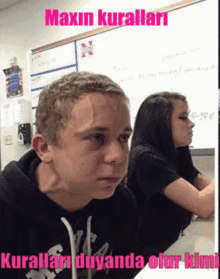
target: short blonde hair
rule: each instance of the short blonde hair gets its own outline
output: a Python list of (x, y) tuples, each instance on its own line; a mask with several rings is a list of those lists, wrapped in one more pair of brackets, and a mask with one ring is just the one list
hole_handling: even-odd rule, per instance
[(61, 127), (65, 127), (66, 121), (69, 119), (72, 106), (83, 94), (97, 92), (105, 94), (110, 94), (119, 95), (128, 100), (124, 92), (119, 85), (112, 81), (111, 79), (104, 75), (96, 74), (88, 72), (74, 72), (64, 76), (60, 79), (54, 82), (47, 86), (41, 91), (39, 99), (39, 103), (36, 112), (36, 121), (37, 133), (42, 134), (46, 137), (47, 141), (53, 144), (57, 145), (58, 141), (58, 129)]

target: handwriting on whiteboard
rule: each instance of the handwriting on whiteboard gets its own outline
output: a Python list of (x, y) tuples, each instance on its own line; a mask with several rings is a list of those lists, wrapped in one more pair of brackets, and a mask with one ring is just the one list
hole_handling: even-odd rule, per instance
[(169, 55), (166, 55), (162, 57), (162, 60), (170, 60), (178, 57), (182, 55), (185, 55), (189, 53), (194, 52), (199, 50), (198, 46), (197, 48), (193, 49), (189, 49), (189, 50), (173, 54)]
[(56, 57), (51, 57), (51, 58), (40, 62), (39, 65), (39, 67), (48, 66), (55, 63), (56, 61)]
[(215, 112), (204, 112), (206, 111), (202, 112), (196, 112), (192, 111), (192, 113), (190, 110), (189, 117), (192, 121), (198, 120), (201, 121), (205, 121), (214, 120), (215, 118)]
[(134, 66), (125, 66), (121, 68), (115, 66), (112, 68), (113, 72), (118, 73), (120, 73), (120, 77), (122, 77), (117, 81), (120, 83), (129, 81), (133, 81), (146, 80), (149, 78), (155, 78), (159, 77), (172, 76), (177, 77), (175, 76), (189, 75), (193, 72), (203, 72), (212, 71), (216, 69), (216, 66), (213, 62), (212, 64), (204, 66), (200, 66), (200, 65), (192, 67), (186, 66), (180, 66), (180, 67), (175, 69), (175, 68), (163, 71), (162, 70), (149, 73), (143, 73), (143, 71), (138, 69), (135, 69)]
[[(159, 75), (159, 76), (172, 75), (176, 76), (177, 75), (187, 74), (191, 74), (191, 72), (196, 72), (207, 71), (214, 70), (215, 69), (215, 65), (213, 62), (213, 64), (205, 66), (186, 67), (180, 66), (179, 69), (172, 69), (165, 71), (160, 71), (157, 73), (148, 74), (149, 77), (155, 77)], [(144, 77), (144, 75), (141, 75), (142, 80)]]

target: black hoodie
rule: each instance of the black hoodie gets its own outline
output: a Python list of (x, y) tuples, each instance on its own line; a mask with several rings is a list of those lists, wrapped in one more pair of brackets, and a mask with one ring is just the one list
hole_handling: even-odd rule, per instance
[[(9, 279), (40, 279), (101, 278), (133, 278), (136, 269), (116, 268), (116, 255), (122, 255), (119, 261), (122, 267), (126, 255), (130, 256), (130, 263), (132, 267), (133, 256), (136, 251), (137, 215), (137, 208), (134, 198), (129, 190), (122, 185), (118, 185), (113, 196), (103, 200), (93, 200), (85, 207), (79, 211), (71, 212), (66, 211), (50, 199), (38, 189), (35, 177), (35, 170), (40, 160), (32, 149), (17, 162), (13, 161), (8, 164), (0, 175), (0, 278)], [(94, 259), (99, 261), (99, 271), (97, 265), (93, 268), (89, 269), (88, 255), (92, 255)]]

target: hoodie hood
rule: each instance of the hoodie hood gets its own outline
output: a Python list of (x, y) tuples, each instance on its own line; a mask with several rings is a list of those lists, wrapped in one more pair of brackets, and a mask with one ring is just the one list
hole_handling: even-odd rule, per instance
[[(5, 168), (2, 174), (1, 179), (1, 184), (4, 186), (0, 188), (0, 200), (3, 200), (13, 211), (22, 216), (29, 218), (35, 222), (44, 225), (54, 227), (63, 225), (60, 221), (61, 217), (70, 218), (72, 214), (61, 207), (49, 198), (38, 189), (31, 178), (31, 174), (40, 162), (41, 162), (34, 150), (31, 150), (21, 158), (18, 162), (14, 161), (10, 162)], [(83, 215), (83, 219), (86, 219), (97, 211), (99, 206), (101, 206), (103, 200), (93, 200), (85, 207), (79, 211), (80, 215)]]
[[(77, 211), (69, 212), (64, 209), (49, 198), (38, 189), (35, 177), (35, 171), (40, 161), (35, 151), (31, 150), (22, 157), (18, 162), (13, 161), (8, 164), (0, 175), (0, 221), (1, 225), (0, 236), (0, 252), (10, 253), (10, 257), (14, 256), (30, 255), (40, 255), (40, 253), (45, 253), (52, 256), (71, 256), (71, 270), (66, 267), (60, 268), (33, 268), (29, 267), (25, 269), (0, 269), (0, 277), (9, 279), (42, 278), (66, 279), (107, 278), (133, 278), (133, 271), (131, 276), (127, 272), (131, 273), (131, 270), (114, 268), (110, 269), (104, 267), (104, 260), (106, 256), (123, 255), (125, 256), (136, 252), (137, 225), (138, 219), (137, 208), (135, 200), (131, 192), (122, 185), (118, 185), (112, 197), (101, 200), (93, 200), (85, 207)], [(87, 268), (85, 266), (78, 270), (75, 266), (75, 257), (82, 254), (86, 256), (101, 256), (103, 261), (103, 268), (98, 270), (91, 266)], [(126, 277), (122, 276), (126, 272)]]
[[(91, 245), (90, 241), (91, 237), (91, 222), (92, 214), (94, 214), (102, 202), (93, 200), (91, 203), (81, 210), (77, 212), (78, 216), (80, 213), (80, 218), (78, 218), (73, 228), (67, 219), (72, 217), (75, 213), (68, 212), (55, 203), (44, 194), (40, 192), (33, 181), (35, 177), (29, 178), (35, 173), (35, 169), (41, 161), (34, 150), (31, 150), (30, 152), (21, 158), (19, 162), (13, 161), (7, 165), (3, 172), (3, 175), (1, 183), (3, 186), (0, 193), (2, 200), (18, 215), (20, 215), (29, 219), (37, 225), (46, 226), (52, 229), (67, 230), (69, 236), (72, 265), (71, 263), (72, 271), (71, 278), (77, 279), (77, 272), (75, 266), (76, 249), (75, 242), (76, 237), (74, 231), (80, 223), (86, 220), (87, 224), (87, 239), (88, 255), (91, 256)], [(88, 279), (92, 279), (91, 269), (88, 269)]]

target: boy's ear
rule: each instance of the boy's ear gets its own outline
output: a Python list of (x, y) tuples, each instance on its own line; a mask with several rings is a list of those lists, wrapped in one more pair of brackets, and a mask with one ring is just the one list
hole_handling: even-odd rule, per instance
[(38, 156), (41, 160), (43, 162), (47, 164), (51, 162), (51, 155), (50, 148), (48, 148), (48, 144), (44, 135), (40, 134), (36, 134), (33, 138), (32, 141), (32, 145)]

